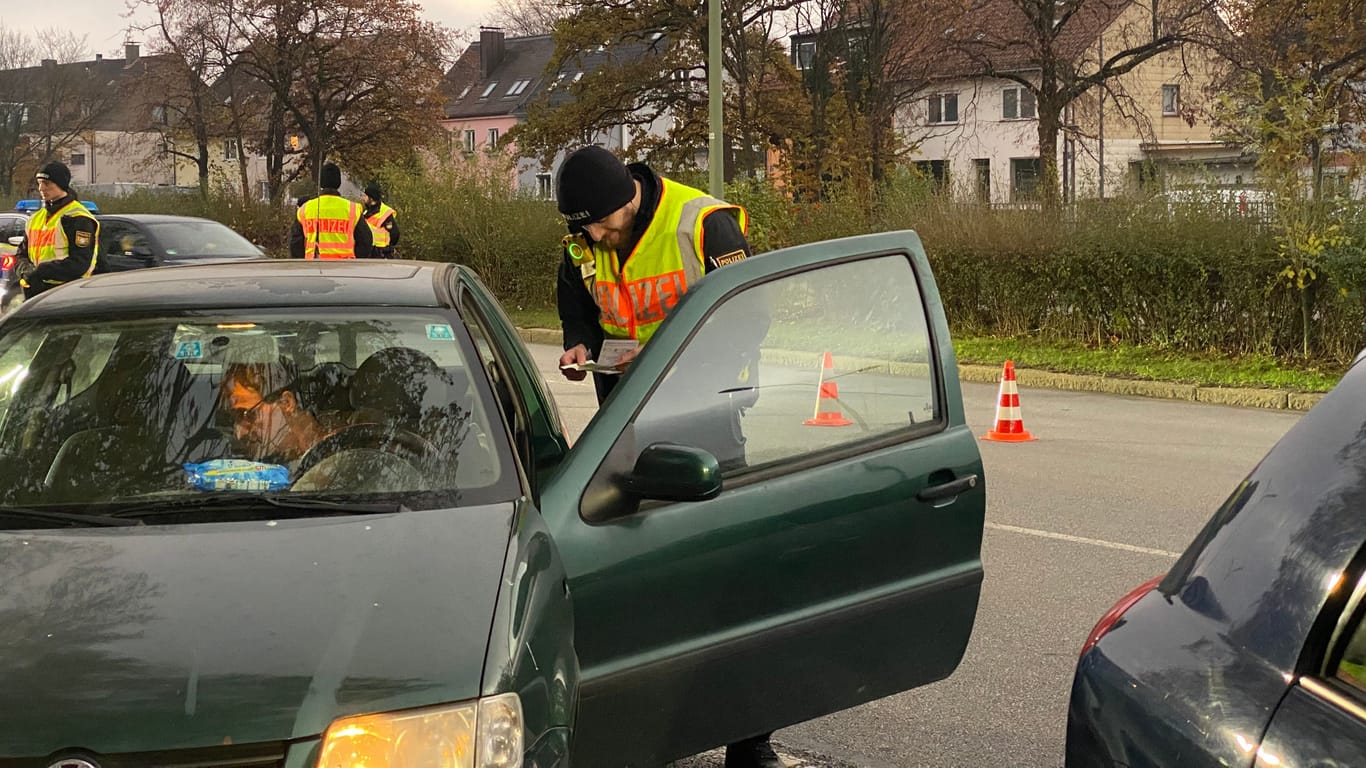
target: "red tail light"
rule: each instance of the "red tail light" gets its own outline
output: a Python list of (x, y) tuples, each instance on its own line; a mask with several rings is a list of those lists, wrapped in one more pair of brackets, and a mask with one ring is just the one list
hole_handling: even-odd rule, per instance
[(1105, 635), (1112, 629), (1122, 617), (1124, 613), (1149, 592), (1156, 588), (1166, 575), (1164, 574), (1147, 581), (1124, 596), (1118, 601), (1102, 616), (1089, 633), (1079, 655), (1085, 655)]
[(0, 269), (9, 270), (13, 268), (15, 259), (14, 255), (9, 254), (0, 255)]

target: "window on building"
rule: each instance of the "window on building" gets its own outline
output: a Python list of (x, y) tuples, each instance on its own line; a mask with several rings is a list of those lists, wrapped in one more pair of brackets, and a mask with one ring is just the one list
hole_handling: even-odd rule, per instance
[(224, 159), (231, 161), (239, 160), (242, 156), (240, 144), (239, 140), (235, 138), (230, 138), (225, 140), (224, 145)]
[(85, 153), (72, 153), (70, 157), (70, 166), (84, 166), (86, 161), (86, 157)]
[(1173, 84), (1166, 84), (1162, 86), (1162, 112), (1163, 116), (1175, 116), (1179, 114), (1180, 108), (1180, 89), (1179, 85)]
[(1029, 201), (1034, 199), (1037, 193), (1041, 174), (1041, 166), (1039, 158), (1016, 158), (1011, 160), (1012, 182), (1012, 201)]
[(979, 158), (974, 160), (974, 168), (976, 176), (975, 181), (975, 191), (976, 197), (979, 202), (987, 203), (991, 201), (991, 180), (990, 159)]
[(471, 89), (473, 85), (466, 85), (462, 90), (456, 99), (457, 101), (462, 100), (467, 96)]
[(524, 79), (514, 82), (505, 95), (508, 96), (514, 96), (519, 95), (525, 91), (531, 81), (528, 79)]
[(1002, 111), (1003, 119), (1009, 120), (1024, 119), (1033, 119), (1037, 117), (1036, 101), (1034, 93), (1023, 87), (1011, 87), (1003, 90), (1002, 97)]
[(919, 170), (925, 177), (933, 179), (935, 190), (942, 190), (946, 185), (948, 181), (949, 161), (940, 159), (942, 160), (933, 160), (919, 161), (915, 164)]
[(489, 128), (487, 131), (487, 135), (486, 148), (491, 150), (498, 148), (499, 136), (499, 129), (495, 128)]
[(472, 129), (468, 129), (464, 131), (464, 148), (466, 152), (474, 152), (476, 145), (476, 132)]
[(952, 124), (958, 122), (958, 94), (939, 94), (928, 97), (928, 124)]
[(167, 108), (161, 104), (153, 107), (151, 111), (153, 122), (159, 124), (167, 124)]
[(497, 81), (492, 81), (488, 85), (482, 93), (480, 97), (482, 99), (487, 98), (494, 92), (497, 87), (498, 83)]
[(795, 44), (794, 49), (794, 66), (799, 70), (803, 71), (810, 70), (813, 66), (816, 50), (816, 43), (813, 41), (803, 41)]
[(552, 178), (550, 173), (541, 173), (536, 176), (537, 184), (537, 198), (544, 200), (549, 200), (552, 196), (551, 182)]
[(573, 78), (573, 82), (577, 83), (581, 80), (584, 74), (581, 70), (575, 74)]

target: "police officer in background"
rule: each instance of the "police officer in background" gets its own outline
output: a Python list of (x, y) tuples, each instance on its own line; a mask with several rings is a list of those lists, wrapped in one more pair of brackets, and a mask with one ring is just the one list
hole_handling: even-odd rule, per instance
[(383, 202), (383, 192), (378, 183), (372, 181), (365, 188), (362, 195), (363, 215), (371, 231), (373, 244), (372, 252), (373, 258), (395, 259), (395, 249), (399, 241), (400, 234), (395, 210)]
[[(745, 234), (748, 218), (746, 210), (661, 176), (642, 163), (627, 165), (603, 147), (585, 146), (571, 153), (562, 164), (557, 184), (557, 203), (571, 234), (565, 238), (556, 294), (565, 347), (560, 366), (595, 360), (605, 339), (632, 339), (643, 346), (688, 289), (706, 274), (752, 255)], [(770, 325), (767, 313), (756, 311), (735, 326), (726, 349), (713, 350), (713, 357), (723, 362), (713, 374), (690, 375), (676, 403), (684, 433), (660, 436), (713, 451), (724, 471), (744, 465), (744, 439), (738, 424), (740, 408), (754, 401), (738, 402), (720, 393), (735, 387), (757, 389), (758, 348)], [(726, 746), (725, 768), (783, 768), (770, 743), (770, 734), (763, 734)], [(599, 404), (609, 395), (620, 376), (593, 373)], [(566, 378), (577, 382), (587, 375), (581, 370), (561, 369)]]
[(319, 179), (320, 194), (298, 207), (290, 236), (290, 258), (323, 259), (348, 259), (369, 257), (372, 249), (371, 231), (362, 214), (361, 205), (340, 196), (341, 174), (338, 166), (329, 162), (322, 166)]
[(25, 298), (31, 298), (53, 287), (88, 276), (96, 270), (99, 233), (99, 222), (77, 199), (71, 188), (71, 172), (65, 164), (51, 161), (35, 174), (38, 193), (44, 205), (27, 220), (24, 241), (17, 247), (14, 273), (24, 291)]

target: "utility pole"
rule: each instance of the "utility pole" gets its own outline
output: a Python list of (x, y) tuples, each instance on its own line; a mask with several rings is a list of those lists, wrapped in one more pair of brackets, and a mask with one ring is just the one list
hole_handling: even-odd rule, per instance
[(708, 70), (709, 110), (709, 194), (719, 199), (724, 197), (723, 107), (722, 90), (722, 69), (721, 0), (708, 0), (709, 14), (708, 32), (709, 46)]

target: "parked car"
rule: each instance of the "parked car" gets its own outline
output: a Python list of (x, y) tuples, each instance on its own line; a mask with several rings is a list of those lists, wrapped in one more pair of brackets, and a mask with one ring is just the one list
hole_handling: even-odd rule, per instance
[(19, 292), (17, 282), (11, 286), (11, 276), (14, 266), (18, 243), (23, 238), (28, 214), (17, 213), (0, 213), (0, 312), (6, 310), (14, 298)]
[[(231, 263), (98, 276), (40, 295), (0, 321), (0, 477), (0, 544), (0, 763), (44, 767), (75, 755), (95, 764), (203, 765), (546, 766), (575, 765), (654, 765), (939, 680), (958, 666), (973, 626), (982, 578), (983, 466), (964, 412), (953, 348), (928, 262), (915, 234), (898, 232), (813, 244), (751, 258), (708, 275), (684, 296), (571, 449), (537, 366), (488, 288), (465, 266), (388, 261)], [(739, 435), (689, 428), (684, 415), (734, 407), (736, 339), (748, 336), (764, 355), (762, 394), (731, 414)], [(336, 426), (292, 463), (244, 455), (244, 447), (304, 412)], [(193, 490), (205, 465), (229, 457), (267, 462), (258, 483), (289, 483), (282, 490)], [(807, 426), (815, 396), (833, 391), (816, 338), (846, 340), (834, 356), (849, 426)], [(325, 462), (349, 453), (354, 466), (406, 464), (395, 489), (357, 491), (375, 472), (335, 472), (324, 490), (299, 487)], [(746, 460), (723, 472), (714, 452), (743, 437)], [(872, 290), (881, 302), (852, 311), (834, 298)], [(279, 379), (229, 371), (295, 371)]]
[(98, 217), (100, 222), (101, 271), (122, 271), (149, 267), (180, 265), (211, 260), (237, 260), (266, 257), (263, 251), (229, 227), (213, 220), (193, 217), (152, 214), (103, 214)]
[(1088, 637), (1073, 679), (1067, 728), (1066, 765), (1070, 768), (1097, 766), (1366, 766), (1366, 533), (1366, 366), (1359, 357), (1334, 390), (1295, 424), (1223, 503), (1171, 570), (1136, 589), (1107, 612)]

